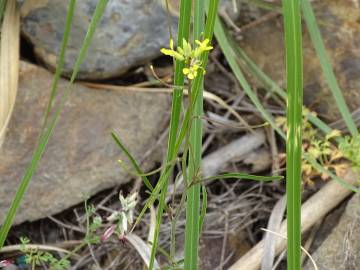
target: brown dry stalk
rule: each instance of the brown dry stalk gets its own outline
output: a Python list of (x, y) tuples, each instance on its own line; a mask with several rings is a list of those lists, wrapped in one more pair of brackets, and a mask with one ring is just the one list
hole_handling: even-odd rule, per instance
[(19, 53), (20, 31), (20, 17), (18, 8), (15, 0), (7, 1), (1, 32), (0, 55), (0, 147), (1, 147), (5, 134), (13, 109), (15, 102), (18, 84), (19, 68)]

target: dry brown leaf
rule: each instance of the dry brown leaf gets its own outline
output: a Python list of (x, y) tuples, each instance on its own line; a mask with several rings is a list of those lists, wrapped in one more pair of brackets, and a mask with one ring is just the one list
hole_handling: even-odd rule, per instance
[(4, 139), (6, 128), (10, 119), (15, 102), (18, 83), (19, 64), (20, 16), (16, 1), (8, 1), (5, 11), (1, 32), (0, 55), (0, 147)]

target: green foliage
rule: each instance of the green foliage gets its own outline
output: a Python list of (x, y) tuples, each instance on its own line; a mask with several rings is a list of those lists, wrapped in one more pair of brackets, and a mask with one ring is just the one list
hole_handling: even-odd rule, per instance
[[(318, 129), (313, 126), (309, 119), (311, 117), (316, 117), (315, 113), (310, 111), (305, 107), (303, 108), (302, 125), (302, 148), (304, 153), (307, 153), (302, 158), (302, 179), (306, 184), (313, 185), (314, 180), (319, 177), (324, 180), (328, 180), (331, 176), (328, 174), (318, 170), (318, 166), (313, 163), (313, 160), (317, 162), (323, 167), (328, 170), (334, 171), (337, 176), (341, 176), (343, 171), (348, 168), (347, 162), (342, 161), (343, 155), (336, 145), (336, 140), (341, 138), (341, 132), (337, 130), (331, 130), (327, 135), (323, 136)], [(275, 119), (277, 125), (285, 131), (287, 130), (286, 119), (285, 117), (280, 116)]]
[(355, 170), (360, 171), (360, 135), (356, 135), (354, 136), (345, 136), (344, 140), (342, 140), (339, 144), (339, 148), (342, 153), (343, 153), (344, 157), (351, 161), (352, 162), (352, 166)]
[(302, 145), (302, 122), (303, 90), (302, 38), (301, 21), (300, 0), (292, 0), (294, 1), (283, 0), (283, 10), (285, 37), (286, 65), (287, 101), (287, 122), (288, 130), (286, 140), (286, 186), (287, 208), (287, 268), (290, 270), (301, 270), (301, 173)]
[(29, 245), (30, 241), (27, 237), (22, 237), (21, 239), (20, 237), (21, 244), (20, 251), (25, 254), (25, 262), (30, 265), (34, 270), (37, 266), (41, 266), (43, 264), (47, 265), (53, 270), (62, 270), (69, 269), (70, 265), (70, 261), (65, 258), (57, 259), (59, 258), (54, 257), (51, 253), (34, 248), (30, 248)]
[(85, 201), (85, 205), (86, 225), (86, 234), (83, 241), (87, 244), (89, 245), (94, 244), (96, 244), (100, 242), (100, 237), (96, 234), (98, 229), (99, 229), (102, 224), (102, 220), (99, 216), (94, 216), (95, 214), (95, 207), (92, 205), (87, 206), (87, 201)]

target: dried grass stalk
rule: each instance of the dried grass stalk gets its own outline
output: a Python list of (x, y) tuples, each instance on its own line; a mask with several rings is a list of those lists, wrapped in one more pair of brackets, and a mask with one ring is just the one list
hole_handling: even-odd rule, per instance
[[(301, 221), (301, 231), (304, 232), (311, 228), (314, 224), (320, 220), (340, 203), (348, 196), (354, 192), (344, 187), (335, 181), (331, 181), (322, 188), (305, 202), (302, 206)], [(228, 270), (239, 270), (243, 269), (250, 270), (256, 270), (260, 269), (261, 261), (264, 251), (264, 239), (257, 244), (234, 264)], [(345, 181), (351, 184), (355, 184), (359, 180), (360, 175), (350, 169), (343, 177)], [(277, 239), (275, 246), (275, 254), (277, 255), (283, 251), (286, 247), (286, 240), (282, 239)], [(287, 229), (286, 219), (282, 224), (279, 233), (281, 235), (286, 235)]]
[(20, 22), (20, 17), (18, 8), (15, 0), (10, 0), (7, 4), (1, 31), (0, 56), (0, 148), (4, 139), (6, 130), (14, 107), (18, 85), (19, 67), (19, 62)]

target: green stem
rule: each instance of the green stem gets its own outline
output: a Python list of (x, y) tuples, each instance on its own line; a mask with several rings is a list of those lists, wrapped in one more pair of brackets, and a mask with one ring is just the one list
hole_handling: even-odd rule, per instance
[[(198, 269), (198, 251), (199, 237), (200, 229), (199, 231), (200, 209), (200, 191), (201, 185), (197, 183), (187, 190), (186, 219), (185, 232), (184, 269)], [(199, 94), (194, 101), (195, 105), (193, 112), (191, 113), (192, 117), (190, 127), (189, 160), (187, 181), (186, 185), (190, 185), (200, 168), (201, 164), (202, 136), (202, 119), (201, 117), (203, 113), (203, 80), (200, 81), (199, 88)], [(205, 17), (204, 0), (197, 0), (194, 5), (194, 39), (201, 40), (201, 34), (204, 29), (204, 21)], [(193, 102), (190, 98), (190, 104)]]
[(303, 104), (302, 99), (303, 95), (302, 52), (302, 41), (300, 0), (283, 0), (285, 35), (287, 84), (287, 123), (288, 131), (286, 143), (287, 160), (286, 167), (287, 220), (287, 236), (288, 240), (287, 261), (287, 269), (292, 270), (301, 270), (301, 166), (302, 162), (301, 158), (302, 148), (302, 108)]
[[(176, 61), (175, 68), (174, 88), (172, 100), (172, 107), (170, 123), (168, 144), (167, 157), (166, 162), (172, 161), (176, 157), (177, 151), (175, 151), (175, 144), (177, 136), (180, 119), (182, 104), (183, 94), (184, 76), (182, 72), (184, 65), (184, 63), (180, 61)], [(168, 187), (168, 180), (172, 170), (167, 166), (160, 177), (158, 184), (161, 190), (158, 209), (157, 210), (157, 219), (152, 246), (149, 268), (151, 270), (153, 269), (156, 252), (158, 243), (158, 239), (163, 212), (164, 212), (166, 195)], [(181, 0), (180, 7), (180, 14), (178, 32), (178, 46), (182, 46), (183, 39), (188, 40), (189, 36), (190, 28), (191, 11), (192, 5), (191, 0)]]

